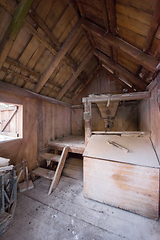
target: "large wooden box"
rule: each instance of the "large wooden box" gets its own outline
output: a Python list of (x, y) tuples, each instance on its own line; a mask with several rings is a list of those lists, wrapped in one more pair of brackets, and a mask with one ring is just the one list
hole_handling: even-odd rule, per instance
[[(143, 216), (157, 220), (159, 216), (159, 163), (151, 143), (150, 138), (146, 136), (140, 137), (136, 137), (108, 135), (92, 135), (84, 153), (84, 196), (91, 199), (104, 203), (139, 214)], [(113, 141), (128, 149), (128, 153), (108, 143), (108, 141)]]

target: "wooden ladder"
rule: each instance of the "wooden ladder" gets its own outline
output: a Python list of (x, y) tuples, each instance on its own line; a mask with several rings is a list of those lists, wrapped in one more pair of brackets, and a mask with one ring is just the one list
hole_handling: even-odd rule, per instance
[(50, 153), (43, 153), (38, 156), (41, 158), (50, 161), (58, 162), (58, 167), (57, 165), (56, 171), (51, 170), (40, 167), (32, 171), (32, 173), (38, 176), (45, 177), (43, 178), (49, 179), (51, 180), (51, 184), (49, 190), (48, 195), (50, 195), (53, 189), (54, 190), (56, 188), (59, 182), (61, 175), (65, 162), (66, 158), (68, 153), (69, 147), (64, 147), (61, 155), (54, 154)]

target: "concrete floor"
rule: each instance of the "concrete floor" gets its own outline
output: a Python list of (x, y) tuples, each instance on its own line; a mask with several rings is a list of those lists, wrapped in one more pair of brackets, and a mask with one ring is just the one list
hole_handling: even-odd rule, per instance
[(89, 240), (120, 240), (124, 239), (133, 240), (160, 240), (160, 221), (151, 220), (129, 212), (106, 205), (83, 197), (82, 166), (82, 160), (73, 159), (69, 160), (63, 173), (67, 176), (62, 176), (59, 184), (56, 190), (49, 196), (47, 194), (50, 182), (48, 180), (40, 178), (34, 182), (35, 188), (26, 192), (18, 194), (18, 202), (12, 226), (8, 230), (4, 235), (0, 237), (1, 240), (20, 240), (24, 239), (31, 240), (39, 240), (44, 239), (51, 240), (82, 240), (80, 239)]

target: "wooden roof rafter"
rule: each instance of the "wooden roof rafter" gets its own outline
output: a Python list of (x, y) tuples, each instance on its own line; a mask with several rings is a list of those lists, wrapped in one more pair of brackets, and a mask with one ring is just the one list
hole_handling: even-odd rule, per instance
[(108, 57), (99, 51), (97, 49), (94, 53), (97, 57), (101, 59), (107, 66), (113, 70), (114, 70), (120, 73), (125, 77), (131, 82), (137, 86), (142, 90), (145, 90), (147, 86), (148, 85), (139, 78), (134, 75), (120, 65), (114, 62)]
[(84, 89), (91, 81), (98, 73), (101, 67), (101, 65), (99, 65), (91, 75), (86, 82), (74, 95), (70, 101), (71, 105), (73, 103), (78, 96)]
[(76, 79), (78, 76), (83, 70), (86, 65), (90, 60), (93, 56), (93, 50), (89, 50), (86, 55), (82, 62), (77, 69), (73, 74), (71, 77), (64, 86), (57, 96), (56, 99), (61, 100), (64, 95)]
[(82, 25), (86, 30), (91, 32), (99, 37), (100, 37), (110, 45), (113, 46), (119, 50), (120, 50), (133, 58), (134, 60), (135, 61), (147, 68), (152, 72), (154, 72), (155, 71), (157, 66), (160, 63), (156, 59), (152, 57), (135, 47), (118, 37), (108, 32), (107, 32), (102, 28), (91, 22), (87, 20), (84, 20)]

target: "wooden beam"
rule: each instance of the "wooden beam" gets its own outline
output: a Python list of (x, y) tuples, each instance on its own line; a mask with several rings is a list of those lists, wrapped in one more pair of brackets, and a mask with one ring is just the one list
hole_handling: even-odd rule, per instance
[(160, 23), (160, 1), (158, 0), (157, 1), (156, 7), (152, 18), (152, 20), (150, 26), (149, 31), (144, 43), (143, 50), (144, 52), (148, 52), (149, 51), (151, 47), (156, 34), (158, 28)]
[(15, 10), (13, 6), (12, 8), (12, 5), (7, 1), (9, 0), (0, 0), (0, 5), (4, 7), (3, 8), (7, 10), (11, 15), (13, 15)]
[(123, 94), (118, 94), (110, 95), (112, 94), (106, 95), (90, 95), (89, 97), (85, 98), (82, 99), (82, 102), (86, 102), (86, 98), (89, 103), (92, 103), (107, 102), (109, 98), (110, 101), (122, 101), (137, 100), (146, 99), (150, 98), (150, 92), (146, 92), (148, 91), (144, 92), (129, 93)]
[(109, 30), (108, 16), (107, 11), (106, 4), (105, 0), (100, 0), (102, 8), (103, 19), (105, 28), (107, 30)]
[(115, 5), (115, 1), (113, 0), (106, 0), (107, 12), (108, 12), (109, 26), (110, 32), (115, 35), (116, 35), (116, 26), (117, 28), (116, 20), (116, 16)]
[(6, 72), (6, 73), (11, 74), (16, 77), (22, 79), (22, 80), (34, 83), (37, 83), (38, 81), (39, 80), (32, 79), (21, 74), (13, 71), (13, 70), (7, 68), (2, 66), (1, 71)]
[(91, 81), (97, 74), (101, 67), (100, 65), (99, 65), (94, 72), (88, 79), (84, 85), (83, 83), (83, 85), (79, 91), (77, 92), (76, 93), (72, 98), (70, 102), (72, 105), (73, 103), (78, 96), (84, 89)]
[(108, 70), (108, 67), (104, 64), (102, 64), (102, 68), (103, 67), (107, 70), (108, 74), (112, 77), (112, 79), (124, 88), (128, 90), (131, 90), (132, 89), (133, 91), (132, 87), (129, 87), (130, 82), (129, 84), (128, 82), (128, 84), (124, 82), (119, 78), (117, 77), (119, 76), (116, 76)]
[(83, 97), (84, 102), (83, 100), (84, 108), (84, 113), (85, 129), (85, 147), (86, 147), (89, 141), (90, 136), (91, 138), (92, 127), (91, 114), (92, 116), (91, 109), (91, 104), (92, 103), (88, 102), (88, 98), (86, 98), (84, 99)]
[(135, 76), (127, 70), (120, 65), (114, 62), (108, 57), (102, 53), (97, 50), (95, 51), (95, 55), (103, 61), (107, 66), (113, 70), (118, 71), (120, 73), (130, 81), (143, 90), (145, 90), (147, 86), (147, 84), (145, 83), (139, 78)]
[[(28, 90), (21, 88), (18, 87), (7, 83), (3, 82), (0, 81), (0, 91), (4, 91), (4, 92), (18, 95), (26, 98), (27, 96), (27, 98), (36, 99), (42, 100), (53, 104), (58, 104), (66, 107), (70, 107), (71, 105), (67, 103), (61, 101), (55, 100), (57, 99), (52, 98), (37, 94)], [(3, 98), (2, 100), (0, 95), (0, 101), (3, 101)]]
[(76, 25), (69, 35), (59, 51), (51, 63), (42, 76), (36, 86), (35, 91), (37, 93), (39, 93), (41, 89), (42, 89), (44, 85), (48, 80), (50, 76), (51, 76), (53, 72), (65, 55), (76, 39), (79, 33), (80, 27), (82, 23), (82, 18)]
[(0, 47), (0, 70), (2, 66), (7, 57), (8, 54), (13, 44), (13, 43), (17, 36), (25, 18), (30, 8), (33, 1), (34, 0), (21, 0), (16, 9), (14, 13), (13, 17), (7, 30), (2, 40)]
[(27, 66), (24, 65), (17, 61), (16, 61), (13, 59), (9, 57), (7, 57), (6, 61), (4, 62), (6, 62), (11, 65), (12, 65), (18, 68), (22, 71), (24, 71), (28, 73), (28, 74), (38, 78), (42, 77), (41, 76), (41, 75), (33, 70)]
[(82, 62), (77, 69), (73, 74), (69, 80), (67, 82), (59, 93), (57, 97), (58, 100), (62, 99), (62, 98), (67, 91), (71, 86), (75, 80), (82, 71), (86, 65), (90, 60), (93, 56), (93, 51), (90, 51), (90, 52), (86, 54), (86, 56), (83, 60)]
[(160, 63), (156, 59), (152, 57), (135, 47), (118, 37), (113, 35), (112, 33), (106, 32), (106, 30), (87, 20), (84, 20), (82, 24), (82, 25), (86, 30), (91, 32), (94, 34), (95, 34), (100, 37), (110, 45), (116, 48), (117, 49), (122, 51), (133, 58), (134, 60), (143, 66), (147, 68), (151, 71), (153, 72), (155, 71), (157, 66)]
[(82, 5), (80, 1), (81, 0), (76, 0), (77, 5), (80, 13), (82, 17), (85, 17), (85, 13)]
[[(42, 75), (38, 73), (33, 70), (27, 66), (24, 65), (16, 61), (11, 58), (7, 57), (6, 61), (4, 62), (8, 62), (7, 63), (12, 65), (18, 68), (22, 71), (24, 71), (28, 73), (28, 74), (33, 76), (39, 79), (36, 80), (38, 81), (34, 80), (33, 80), (27, 77), (22, 75), (22, 74), (17, 73), (10, 69), (3, 67), (2, 68), (3, 71), (6, 72), (10, 73), (16, 76), (17, 77), (18, 77), (26, 81), (30, 81), (34, 83), (37, 83), (41, 76)], [(52, 81), (53, 80), (48, 80), (48, 83), (52, 85), (52, 86), (57, 88), (62, 89), (62, 85), (61, 85), (57, 83)], [(71, 92), (69, 93), (73, 95), (73, 93)]]
[(32, 9), (31, 10), (29, 13), (29, 16), (41, 27), (43, 31), (47, 34), (54, 44), (60, 48), (61, 45), (59, 41), (53, 33), (43, 21), (36, 12)]

